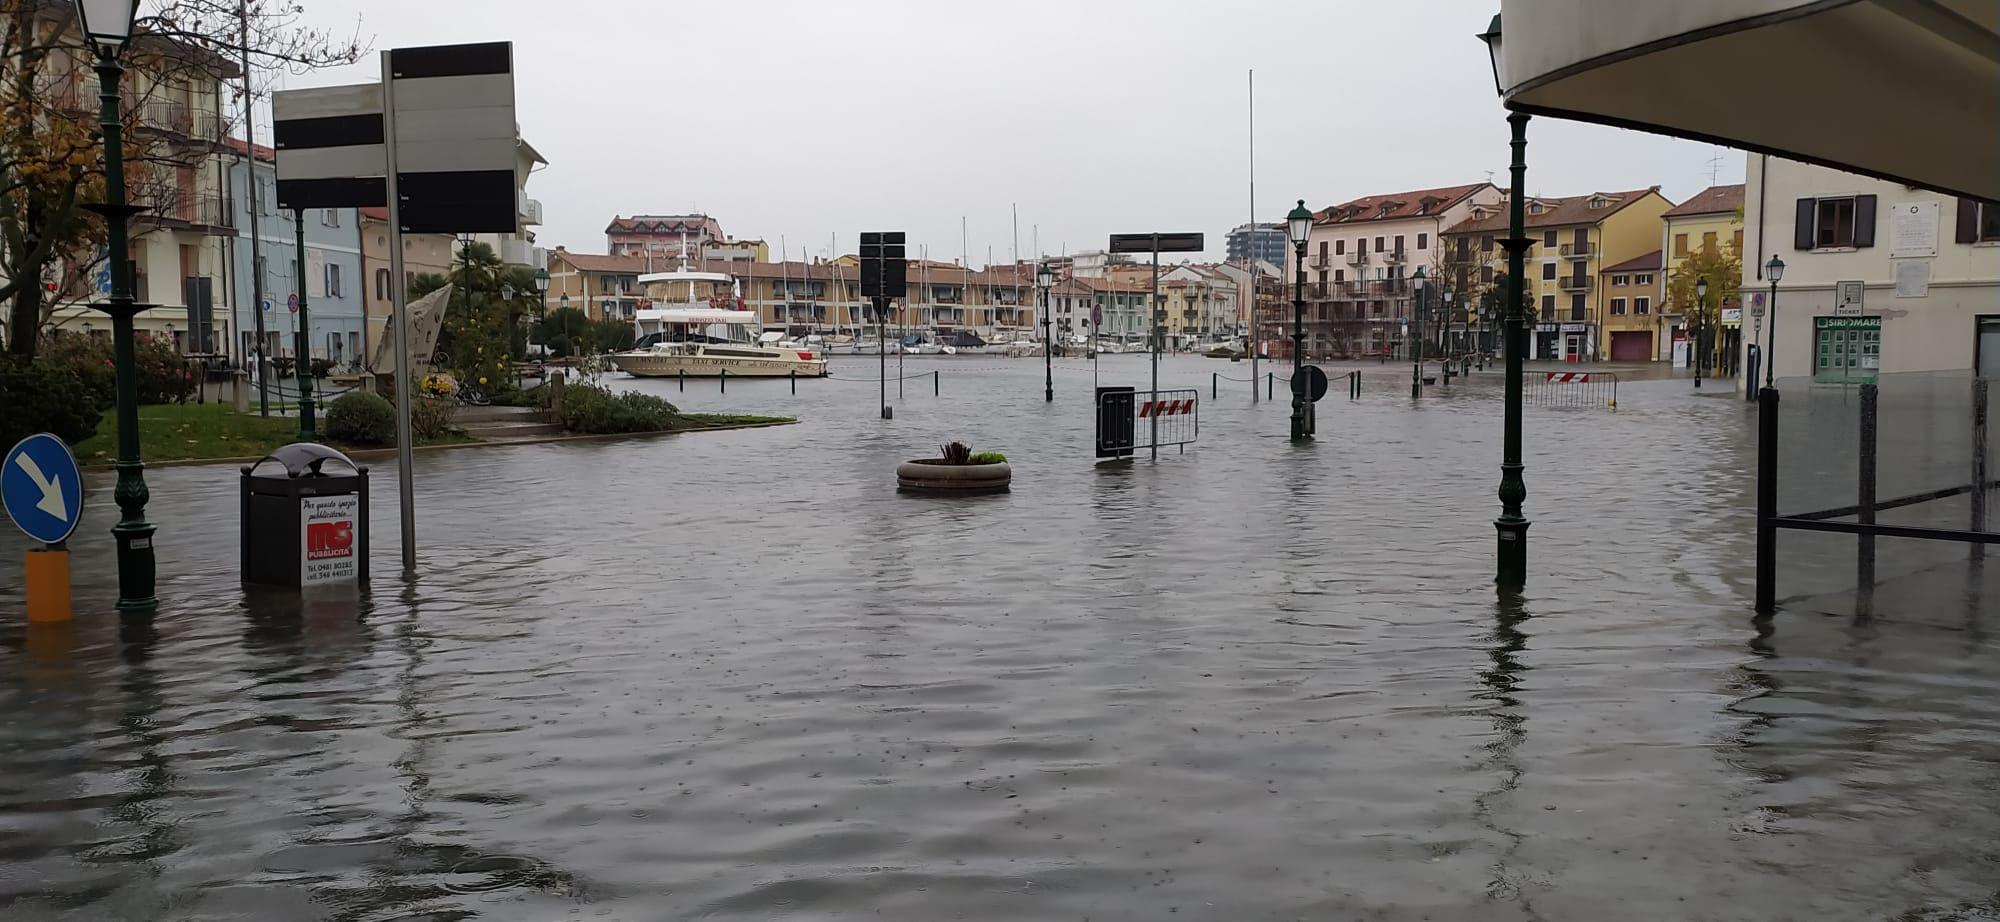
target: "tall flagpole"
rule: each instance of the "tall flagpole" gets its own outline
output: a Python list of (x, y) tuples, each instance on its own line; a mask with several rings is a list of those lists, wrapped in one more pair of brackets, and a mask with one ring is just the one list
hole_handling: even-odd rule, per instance
[(1239, 304), (1247, 303), (1246, 321), (1247, 325), (1246, 343), (1251, 359), (1251, 387), (1253, 403), (1258, 399), (1257, 381), (1259, 377), (1258, 339), (1255, 313), (1256, 307), (1255, 284), (1262, 276), (1256, 266), (1257, 260), (1255, 242), (1258, 238), (1256, 222), (1254, 124), (1254, 68), (1248, 72), (1248, 153), (1249, 203), (1248, 230), (1249, 234), (1245, 265), (1247, 272), (1244, 285), (1239, 288)]

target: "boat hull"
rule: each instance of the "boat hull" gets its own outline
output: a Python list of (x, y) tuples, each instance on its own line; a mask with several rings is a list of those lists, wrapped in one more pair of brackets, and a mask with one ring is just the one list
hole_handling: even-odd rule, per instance
[(773, 359), (724, 356), (627, 353), (612, 356), (612, 361), (620, 370), (637, 377), (720, 377), (725, 373), (730, 377), (787, 377), (795, 374), (801, 377), (824, 377), (828, 371), (825, 359)]

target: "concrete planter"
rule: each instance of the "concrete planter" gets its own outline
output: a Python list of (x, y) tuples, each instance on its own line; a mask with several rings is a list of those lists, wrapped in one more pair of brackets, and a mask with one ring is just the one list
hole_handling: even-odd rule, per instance
[(899, 492), (926, 493), (944, 495), (968, 495), (1009, 491), (1012, 468), (1005, 462), (985, 464), (950, 464), (938, 459), (919, 459), (900, 463), (897, 470)]

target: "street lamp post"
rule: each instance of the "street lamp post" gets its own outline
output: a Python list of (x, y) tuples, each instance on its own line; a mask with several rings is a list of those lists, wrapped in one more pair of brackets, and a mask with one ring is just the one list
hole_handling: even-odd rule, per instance
[(1785, 264), (1778, 256), (1774, 255), (1765, 266), (1765, 271), (1770, 283), (1769, 313), (1770, 317), (1770, 338), (1768, 344), (1760, 349), (1760, 357), (1765, 366), (1765, 389), (1772, 389), (1773, 383), (1777, 296), (1778, 284), (1784, 274)]
[(1442, 292), (1442, 324), (1438, 334), (1440, 341), (1440, 353), (1449, 361), (1453, 355), (1463, 351), (1458, 340), (1457, 331), (1453, 328), (1458, 325), (1458, 319), (1452, 315), (1452, 305), (1454, 297), (1454, 289), (1447, 283)]
[(136, 314), (148, 306), (135, 303), (129, 258), (128, 222), (145, 208), (127, 202), (123, 160), (120, 82), (124, 69), (118, 59), (129, 42), (136, 15), (137, 0), (78, 0), (77, 7), (82, 29), (96, 53), (95, 70), (100, 82), (100, 129), (104, 144), (105, 202), (86, 206), (106, 219), (111, 288), (108, 300), (92, 305), (110, 316), (113, 331), (117, 426), (114, 499), (120, 510), (119, 521), (113, 528), (120, 592), (116, 607), (121, 615), (147, 617), (156, 610), (154, 528), (143, 516), (149, 497), (140, 456), (134, 327)]
[(1699, 389), (1702, 383), (1702, 365), (1707, 353), (1703, 343), (1704, 334), (1708, 333), (1709, 324), (1706, 313), (1705, 302), (1708, 286), (1707, 280), (1704, 276), (1697, 279), (1695, 287), (1697, 296), (1697, 300), (1691, 357), (1694, 368), (1694, 388)]
[(1289, 237), (1294, 247), (1296, 266), (1295, 275), (1293, 349), (1293, 390), (1290, 439), (1296, 442), (1308, 438), (1304, 392), (1302, 381), (1304, 335), (1303, 330), (1304, 294), (1306, 279), (1305, 261), (1307, 246), (1313, 215), (1301, 199), (1287, 217)]
[[(1525, 234), (1524, 224), (1526, 128), (1530, 117), (1523, 112), (1509, 112), (1511, 154), (1508, 238), (1504, 241), (1508, 262), (1504, 307), (1504, 342), (1507, 377), (1505, 383), (1502, 478), (1497, 492), (1504, 509), (1495, 522), (1498, 542), (1496, 584), (1502, 588), (1518, 589), (1526, 585), (1528, 519), (1522, 514), (1526, 494), (1522, 460), (1522, 357), (1525, 350), (1522, 282), (1526, 252), (1532, 244)], [(1498, 95), (1505, 98), (1509, 85), (1502, 48), (1501, 16), (1496, 14), (1480, 38), (1487, 43)]]
[(1412, 387), (1412, 398), (1422, 397), (1422, 379), (1421, 374), (1424, 357), (1424, 326), (1426, 306), (1426, 277), (1423, 267), (1419, 266), (1411, 279), (1415, 297), (1413, 334), (1410, 338), (1413, 362)]
[(1038, 264), (1036, 272), (1037, 285), (1040, 290), (1041, 301), (1042, 325), (1044, 330), (1045, 376), (1045, 402), (1053, 402), (1052, 356), (1053, 352), (1052, 331), (1053, 319), (1050, 312), (1050, 290), (1054, 283), (1054, 271), (1052, 265), (1045, 260)]

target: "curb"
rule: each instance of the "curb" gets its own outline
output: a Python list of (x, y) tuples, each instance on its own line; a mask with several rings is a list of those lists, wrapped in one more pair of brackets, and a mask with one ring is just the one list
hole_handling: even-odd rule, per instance
[[(569, 442), (587, 442), (667, 436), (696, 432), (765, 428), (798, 424), (798, 419), (786, 421), (701, 425), (681, 429), (646, 432), (553, 436), (512, 440), (477, 441), (415, 446), (413, 452), (534, 445)], [(264, 456), (237, 456), (227, 457), (143, 462), (146, 469), (151, 469), (205, 465), (250, 464), (259, 461)], [(398, 449), (391, 447), (362, 449), (346, 452), (351, 458), (366, 459), (394, 457)], [(87, 470), (112, 470), (114, 463), (82, 465)]]

